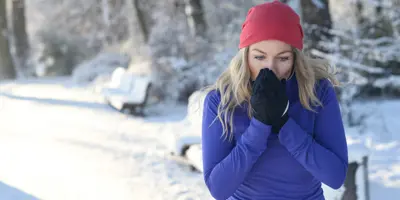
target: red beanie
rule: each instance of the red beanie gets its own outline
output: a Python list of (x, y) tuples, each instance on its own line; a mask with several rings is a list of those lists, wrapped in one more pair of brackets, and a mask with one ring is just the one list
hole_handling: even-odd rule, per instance
[(273, 39), (281, 41), (293, 46), (301, 50), (302, 50), (303, 46), (303, 31), (300, 22), (300, 18), (291, 7), (276, 0), (272, 2), (264, 3), (253, 7), (249, 9), (247, 16), (242, 26), (242, 31), (240, 37), (240, 41), (239, 48), (246, 47), (250, 45), (264, 40)]

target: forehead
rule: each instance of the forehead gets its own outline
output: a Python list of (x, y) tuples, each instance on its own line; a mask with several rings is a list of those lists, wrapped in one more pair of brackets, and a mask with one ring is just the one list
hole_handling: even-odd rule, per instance
[(283, 51), (288, 51), (292, 50), (292, 47), (288, 44), (281, 41), (275, 40), (264, 40), (251, 45), (250, 48), (250, 50), (257, 49), (262, 51), (266, 53), (279, 53)]

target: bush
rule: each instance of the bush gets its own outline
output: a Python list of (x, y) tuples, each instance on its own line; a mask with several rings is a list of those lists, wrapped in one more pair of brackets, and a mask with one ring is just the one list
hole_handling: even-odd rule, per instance
[(75, 38), (52, 30), (45, 29), (38, 32), (36, 37), (37, 37), (36, 43), (34, 47), (34, 53), (33, 57), (34, 61), (37, 65), (36, 72), (38, 76), (60, 76), (71, 75), (73, 70), (76, 65), (91, 56), (95, 54), (95, 49), (89, 48), (83, 40), (79, 38)]
[(130, 56), (125, 54), (116, 53), (108, 52), (103, 52), (91, 59), (81, 63), (74, 69), (72, 74), (72, 78), (75, 83), (82, 84), (89, 83), (93, 82), (96, 78), (104, 76), (110, 76), (114, 70), (118, 67), (128, 68), (130, 61)]

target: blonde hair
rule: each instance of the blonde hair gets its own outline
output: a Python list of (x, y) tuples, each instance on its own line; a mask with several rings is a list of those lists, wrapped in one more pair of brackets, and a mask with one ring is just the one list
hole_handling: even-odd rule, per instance
[[(229, 140), (232, 140), (233, 136), (233, 119), (234, 109), (246, 102), (248, 105), (248, 117), (252, 117), (250, 100), (251, 94), (250, 75), (250, 71), (247, 63), (247, 59), (249, 48), (247, 47), (239, 50), (237, 54), (233, 58), (230, 63), (228, 68), (219, 76), (215, 83), (202, 89), (208, 93), (209, 91), (216, 90), (220, 93), (221, 99), (218, 108), (218, 117), (223, 127), (223, 134), (226, 139), (229, 135)], [(327, 79), (335, 86), (339, 86), (339, 81), (335, 78), (336, 68), (330, 65), (328, 61), (323, 59), (318, 59), (307, 56), (301, 51), (293, 47), (293, 52), (295, 56), (295, 63), (294, 72), (296, 76), (298, 84), (299, 96), (300, 101), (303, 107), (311, 111), (316, 112), (311, 108), (314, 106), (322, 105), (322, 104), (316, 95), (315, 86), (318, 80), (323, 79)], [(228, 133), (228, 127), (232, 128)]]

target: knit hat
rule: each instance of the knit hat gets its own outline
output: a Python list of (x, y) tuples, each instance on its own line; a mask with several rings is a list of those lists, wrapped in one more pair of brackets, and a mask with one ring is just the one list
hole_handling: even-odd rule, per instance
[(303, 45), (303, 31), (300, 22), (300, 18), (293, 9), (289, 6), (276, 0), (274, 1), (261, 4), (255, 6), (249, 9), (247, 16), (242, 26), (242, 31), (240, 37), (240, 41), (239, 48), (246, 47), (250, 45), (264, 40), (273, 39), (281, 41), (293, 46), (302, 51)]

